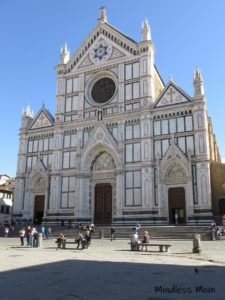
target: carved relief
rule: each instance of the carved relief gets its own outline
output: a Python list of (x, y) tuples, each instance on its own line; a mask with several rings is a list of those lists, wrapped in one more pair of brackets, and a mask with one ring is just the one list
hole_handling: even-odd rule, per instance
[(181, 93), (172, 86), (171, 86), (165, 91), (167, 92), (164, 92), (163, 96), (158, 102), (156, 106), (162, 106), (166, 105), (173, 104), (180, 102), (185, 102), (189, 100), (184, 97), (183, 97)]
[(181, 102), (182, 100), (182, 96), (181, 95), (177, 95), (177, 97), (175, 99), (176, 102)]
[(117, 49), (113, 47), (112, 54), (110, 58), (111, 59), (109, 60), (114, 59), (125, 56), (122, 52)]
[(37, 128), (48, 126), (51, 126), (51, 123), (43, 112), (42, 111), (38, 118), (35, 122), (33, 126), (32, 125), (32, 129)]
[(167, 172), (167, 176), (166, 177), (171, 179), (182, 178), (186, 177), (186, 173), (184, 169), (177, 163), (176, 163), (172, 164), (172, 165)]
[(104, 152), (104, 153), (99, 156), (98, 156), (93, 165), (93, 170), (110, 170), (115, 169), (115, 164), (113, 159), (108, 153)]
[(84, 57), (84, 59), (81, 63), (78, 68), (80, 68), (88, 66), (93, 65), (93, 64), (90, 59), (88, 55), (85, 59)]
[(46, 182), (44, 178), (40, 178), (35, 182), (33, 187), (36, 188), (45, 188), (46, 186)]

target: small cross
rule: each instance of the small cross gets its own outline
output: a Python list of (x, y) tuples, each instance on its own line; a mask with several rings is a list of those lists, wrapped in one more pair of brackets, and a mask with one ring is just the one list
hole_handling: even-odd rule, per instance
[(175, 94), (175, 93), (171, 87), (170, 90), (167, 94), (168, 95), (170, 95), (170, 103), (172, 103), (173, 102), (172, 95)]

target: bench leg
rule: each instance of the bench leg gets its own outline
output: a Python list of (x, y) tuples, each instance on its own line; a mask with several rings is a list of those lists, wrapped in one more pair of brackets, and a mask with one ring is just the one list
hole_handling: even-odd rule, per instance
[(166, 252), (169, 252), (169, 246), (165, 246), (166, 250)]
[(161, 244), (159, 247), (160, 252), (163, 252), (163, 246)]

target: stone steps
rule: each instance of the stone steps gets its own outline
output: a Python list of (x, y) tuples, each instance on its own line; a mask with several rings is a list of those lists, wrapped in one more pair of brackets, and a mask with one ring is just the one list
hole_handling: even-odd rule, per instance
[[(209, 226), (142, 226), (139, 230), (139, 237), (142, 237), (144, 231), (148, 231), (151, 239), (173, 239), (190, 240), (193, 238), (193, 234), (198, 233), (196, 234), (201, 234), (201, 240), (209, 240), (211, 236), (210, 235)], [(110, 239), (111, 234), (110, 233), (110, 227), (97, 226), (99, 227), (95, 227), (95, 231), (92, 235), (92, 238), (97, 238), (102, 237)], [(129, 239), (134, 230), (132, 227), (116, 227), (116, 238)], [(63, 232), (65, 236), (70, 237), (75, 237), (79, 229), (66, 229), (57, 227), (53, 229), (53, 235), (57, 235), (61, 232)]]

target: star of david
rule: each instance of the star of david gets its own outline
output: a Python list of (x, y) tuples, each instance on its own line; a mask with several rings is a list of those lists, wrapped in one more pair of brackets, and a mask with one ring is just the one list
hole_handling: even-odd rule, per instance
[(105, 45), (100, 44), (98, 48), (94, 49), (95, 55), (94, 53), (94, 58), (99, 58), (97, 59), (102, 60), (103, 57), (108, 54), (107, 50), (108, 46), (103, 46)]

